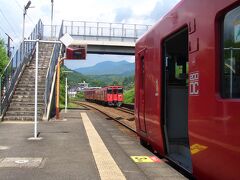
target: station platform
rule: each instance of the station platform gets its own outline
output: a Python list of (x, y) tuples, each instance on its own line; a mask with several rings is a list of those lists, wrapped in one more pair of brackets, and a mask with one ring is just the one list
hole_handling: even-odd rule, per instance
[(33, 135), (33, 130), (34, 124), (31, 122), (0, 122), (0, 180), (13, 180), (17, 179), (26, 180), (34, 179), (49, 180), (97, 180), (104, 179), (113, 180), (136, 179), (141, 180), (154, 179), (165, 180), (186, 179), (185, 177), (162, 160), (158, 158), (148, 150), (141, 146), (137, 136), (124, 128), (116, 122), (95, 110), (92, 110), (82, 107), (80, 108), (61, 112), (61, 120), (51, 120), (47, 122), (38, 122), (38, 129), (40, 140), (29, 140)]

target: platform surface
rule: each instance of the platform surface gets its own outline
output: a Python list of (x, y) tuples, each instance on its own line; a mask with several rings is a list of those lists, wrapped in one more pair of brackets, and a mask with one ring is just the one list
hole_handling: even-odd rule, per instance
[(118, 179), (132, 179), (136, 180), (153, 179), (169, 179), (173, 180), (178, 179), (187, 179), (163, 161), (158, 159), (154, 154), (140, 145), (137, 137), (133, 135), (112, 120), (94, 110), (82, 108), (74, 110), (68, 110), (67, 113), (61, 112), (61, 121), (54, 120), (47, 122), (42, 122), (38, 123), (38, 128), (40, 140), (27, 140), (32, 137), (34, 124), (31, 122), (0, 122), (0, 180), (10, 180), (21, 179), (28, 180), (33, 179), (50, 180), (54, 179), (59, 180), (79, 180)]

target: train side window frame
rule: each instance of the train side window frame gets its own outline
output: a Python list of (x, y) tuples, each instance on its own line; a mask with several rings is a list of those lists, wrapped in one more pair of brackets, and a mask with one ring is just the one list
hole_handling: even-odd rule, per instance
[(141, 79), (142, 77), (141, 81), (142, 79), (141, 84), (141, 88), (144, 89), (144, 85), (145, 81), (144, 79), (145, 79), (144, 75), (145, 77), (145, 60), (144, 55), (142, 55), (140, 61), (141, 61), (140, 65), (141, 63)]
[[(220, 51), (221, 55), (220, 60), (221, 60), (220, 67), (220, 92), (221, 98), (226, 99), (240, 99), (240, 7), (239, 5), (229, 10), (223, 15), (221, 20), (220, 23)], [(239, 36), (236, 36), (236, 33), (238, 27), (238, 30)]]

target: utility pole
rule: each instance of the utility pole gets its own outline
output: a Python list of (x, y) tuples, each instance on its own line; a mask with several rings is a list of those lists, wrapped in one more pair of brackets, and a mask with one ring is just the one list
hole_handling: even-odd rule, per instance
[(60, 72), (61, 64), (63, 63), (64, 59), (65, 58), (61, 58), (59, 57), (57, 65), (57, 74), (55, 75), (57, 75), (56, 79), (57, 77), (56, 82), (56, 119), (59, 120), (60, 118), (60, 99), (59, 101), (60, 95)]
[(53, 38), (53, 10), (54, 2), (55, 1), (51, 0), (51, 38)]
[(10, 40), (13, 41), (11, 37), (6, 33), (4, 34), (6, 34), (8, 38), (7, 49), (7, 54), (10, 59), (11, 56), (11, 51)]
[(31, 1), (29, 0), (27, 4), (24, 6), (23, 13), (23, 29), (22, 40), (24, 43), (24, 37), (25, 33), (24, 35), (25, 31), (25, 17), (27, 13), (27, 11), (31, 4)]
[(67, 111), (68, 97), (67, 98), (68, 92), (68, 87), (67, 76), (65, 79), (65, 114)]

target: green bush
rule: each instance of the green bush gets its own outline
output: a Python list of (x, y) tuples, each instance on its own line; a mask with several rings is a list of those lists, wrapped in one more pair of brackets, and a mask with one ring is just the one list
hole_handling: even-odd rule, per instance
[(134, 103), (135, 99), (135, 93), (134, 86), (133, 88), (129, 90), (124, 92), (124, 103)]
[(0, 74), (2, 74), (4, 69), (6, 66), (9, 60), (8, 56), (7, 55), (3, 39), (0, 39)]

